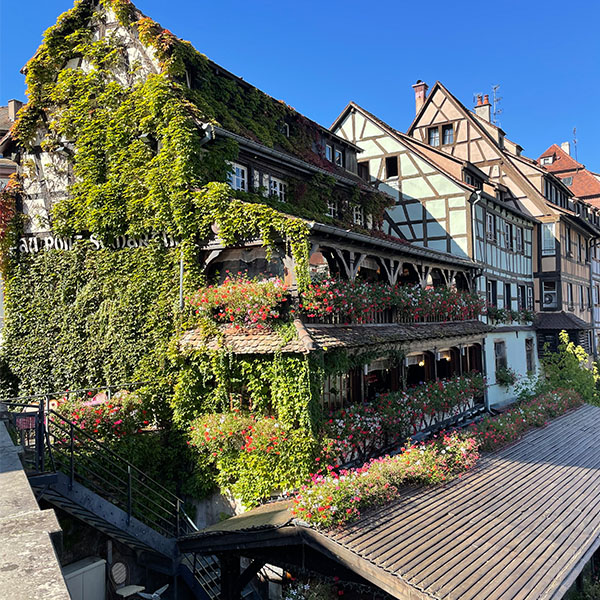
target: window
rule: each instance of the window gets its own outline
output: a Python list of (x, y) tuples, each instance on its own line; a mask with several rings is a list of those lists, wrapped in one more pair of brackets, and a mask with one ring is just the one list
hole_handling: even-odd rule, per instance
[(364, 211), (362, 206), (355, 205), (353, 208), (353, 220), (354, 224), (361, 226), (365, 225), (364, 224)]
[(528, 311), (533, 311), (534, 306), (533, 297), (533, 287), (531, 286), (527, 286), (527, 303), (526, 307)]
[(386, 157), (385, 161), (386, 171), (386, 178), (397, 177), (399, 172), (398, 169), (398, 159), (396, 155), (391, 157)]
[(515, 233), (516, 239), (515, 250), (520, 253), (524, 252), (523, 232), (523, 228), (519, 227), (515, 227)]
[(549, 156), (545, 157), (542, 157), (541, 160), (541, 164), (544, 165), (552, 164), (553, 160), (553, 156)]
[(496, 224), (495, 215), (491, 213), (487, 213), (487, 217), (486, 234), (488, 241), (496, 241)]
[(482, 189), (482, 181), (470, 173), (469, 172), (465, 172), (465, 174), (464, 179), (466, 183), (473, 186), (477, 189)]
[(344, 167), (344, 162), (343, 151), (338, 149), (335, 149), (334, 156), (335, 154), (335, 163), (337, 166)]
[(568, 310), (574, 310), (573, 291), (573, 286), (570, 282), (567, 285), (567, 301), (568, 307), (567, 305)]
[(358, 162), (358, 175), (364, 180), (368, 182), (370, 181), (369, 162), (370, 161), (361, 161), (363, 162)]
[(453, 127), (452, 123), (447, 125), (443, 125), (442, 130), (442, 141), (443, 145), (450, 145), (454, 143)]
[(557, 290), (555, 281), (545, 281), (542, 285), (542, 307), (545, 309), (557, 308)]
[(270, 182), (269, 191), (271, 196), (276, 196), (280, 201), (285, 201), (286, 192), (287, 186), (283, 181), (274, 177), (270, 177)]
[(327, 213), (329, 217), (333, 218), (337, 218), (338, 214), (338, 208), (337, 201), (331, 198), (328, 198), (327, 202), (327, 206), (328, 210)]
[(565, 227), (565, 248), (566, 256), (572, 256), (572, 249), (571, 230), (569, 226)]
[(512, 309), (512, 295), (511, 284), (509, 283), (505, 283), (504, 288), (504, 304), (505, 308), (510, 309)]
[(494, 341), (494, 346), (495, 362), (496, 370), (507, 367), (506, 348), (505, 341)]
[(436, 147), (440, 145), (439, 131), (439, 127), (433, 127), (428, 129), (428, 142), (430, 146), (434, 146)]
[(542, 255), (544, 256), (555, 255), (555, 226), (554, 222), (549, 224), (542, 224)]
[(526, 308), (526, 287), (523, 285), (519, 285), (518, 288), (518, 306), (519, 310), (525, 310)]
[(505, 236), (506, 244), (506, 248), (510, 250), (513, 250), (513, 228), (512, 224), (509, 223), (505, 221), (504, 224)]
[(596, 306), (600, 305), (600, 285), (596, 284), (595, 286), (594, 284), (594, 303)]
[(569, 187), (572, 185), (573, 181), (573, 177), (571, 175), (570, 177), (566, 177), (562, 178), (562, 182), (567, 186)]
[(585, 299), (584, 288), (581, 284), (579, 287), (579, 298), (580, 310), (584, 311), (585, 307)]
[(231, 165), (231, 170), (228, 174), (228, 182), (231, 187), (236, 190), (248, 191), (248, 185), (247, 168), (241, 165), (235, 163)]
[(534, 342), (533, 338), (527, 338), (525, 341), (526, 362), (527, 372), (531, 374), (534, 370)]
[(488, 305), (493, 306), (497, 306), (497, 281), (487, 279), (487, 283), (486, 294), (486, 298)]
[(325, 148), (325, 156), (328, 161), (333, 162), (333, 149), (331, 145), (326, 145)]

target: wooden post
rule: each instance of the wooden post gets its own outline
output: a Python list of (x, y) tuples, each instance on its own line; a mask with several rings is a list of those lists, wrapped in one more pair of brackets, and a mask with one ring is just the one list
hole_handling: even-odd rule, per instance
[(236, 594), (236, 589), (240, 573), (240, 560), (238, 556), (234, 556), (227, 554), (221, 554), (219, 558), (221, 570), (220, 580), (221, 588), (220, 600), (240, 600), (241, 595), (239, 590)]

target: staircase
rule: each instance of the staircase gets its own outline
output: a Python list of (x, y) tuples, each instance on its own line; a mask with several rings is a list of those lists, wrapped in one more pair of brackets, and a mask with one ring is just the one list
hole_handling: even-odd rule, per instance
[(36, 497), (43, 500), (137, 551), (141, 563), (154, 570), (171, 576), (180, 575), (198, 600), (218, 600), (220, 592), (220, 566), (216, 557), (203, 557), (179, 553), (176, 542), (178, 537), (197, 531), (196, 526), (184, 511), (182, 501), (159, 483), (149, 477), (129, 462), (60, 414), (50, 409), (41, 401), (38, 405), (13, 402), (5, 402), (12, 432), (23, 448), (23, 462)]

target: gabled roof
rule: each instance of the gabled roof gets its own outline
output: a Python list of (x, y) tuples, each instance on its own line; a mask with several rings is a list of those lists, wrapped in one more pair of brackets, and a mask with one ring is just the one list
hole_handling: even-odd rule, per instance
[(483, 458), (475, 470), (444, 485), (428, 487), (407, 486), (401, 489), (395, 501), (379, 508), (367, 511), (355, 522), (327, 530), (317, 530), (292, 517), (286, 503), (279, 503), (229, 519), (206, 530), (179, 540), (180, 550), (212, 554), (217, 552), (245, 554), (273, 549), (275, 560), (293, 562), (291, 548), (301, 546), (302, 551), (296, 554), (301, 568), (305, 558), (317, 556), (311, 565), (329, 574), (317, 558), (334, 560), (396, 598), (420, 600), (558, 600), (562, 598), (600, 545), (600, 455), (597, 451), (600, 408), (585, 405), (531, 432), (515, 444)]
[(586, 168), (572, 157), (564, 151), (561, 147), (556, 144), (552, 144), (548, 149), (541, 154), (538, 160), (539, 162), (543, 158), (552, 156), (554, 159), (552, 163), (544, 165), (547, 170), (553, 173), (564, 171), (581, 169)]
[[(510, 173), (518, 178), (532, 194), (527, 197), (538, 205), (538, 209), (544, 214), (551, 214), (548, 209), (554, 211), (555, 207), (548, 204), (542, 193), (534, 186), (515, 161), (522, 157), (511, 154), (501, 147), (474, 113), (468, 109), (440, 82), (436, 81), (429, 93), (423, 105), (416, 115), (407, 132), (410, 136), (414, 130), (421, 117), (431, 102), (436, 90), (440, 89), (456, 106), (479, 132), (485, 138), (493, 145), (500, 158), (504, 159), (504, 168)], [(504, 133), (501, 129), (490, 124), (498, 130)]]
[[(474, 192), (476, 188), (453, 175), (442, 165), (440, 161), (450, 161), (461, 167), (467, 167), (473, 170), (485, 180), (489, 180), (487, 175), (479, 169), (476, 165), (424, 143), (417, 139), (399, 131), (351, 100), (331, 126), (332, 130), (338, 127), (350, 111), (356, 110), (372, 121), (389, 135), (406, 146), (428, 164), (440, 172), (467, 191)], [(521, 217), (534, 222), (535, 218), (512, 206), (493, 197), (489, 197), (489, 199)], [(493, 186), (498, 185), (494, 182), (489, 183)], [(439, 162), (435, 157), (439, 157)]]

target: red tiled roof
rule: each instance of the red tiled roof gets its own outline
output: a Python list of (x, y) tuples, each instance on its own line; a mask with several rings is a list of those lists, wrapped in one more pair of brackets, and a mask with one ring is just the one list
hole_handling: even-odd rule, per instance
[(539, 161), (545, 157), (554, 156), (553, 163), (546, 165), (542, 165), (550, 172), (562, 179), (569, 177), (573, 178), (572, 184), (568, 186), (574, 195), (579, 198), (587, 201), (596, 206), (600, 206), (600, 180), (587, 170), (584, 165), (578, 162), (561, 148), (558, 144), (553, 144), (540, 156)]
[(552, 144), (545, 152), (541, 154), (538, 160), (541, 164), (541, 159), (545, 157), (554, 156), (554, 160), (551, 164), (543, 165), (547, 170), (555, 174), (559, 172), (581, 169), (584, 169), (585, 167), (564, 151), (561, 147), (556, 144)]

